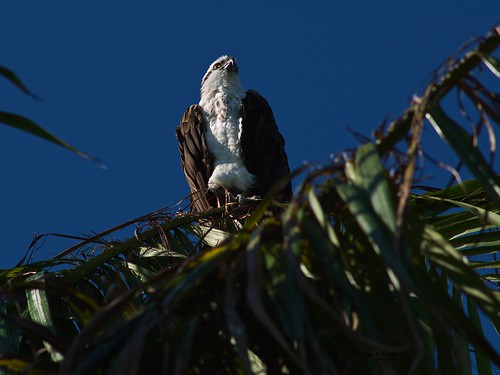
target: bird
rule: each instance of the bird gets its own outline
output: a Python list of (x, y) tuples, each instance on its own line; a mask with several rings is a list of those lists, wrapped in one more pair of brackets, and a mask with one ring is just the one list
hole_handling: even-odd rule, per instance
[(278, 181), (286, 181), (274, 198), (284, 202), (289, 202), (292, 196), (292, 190), (288, 160), (285, 150), (285, 140), (279, 130), (272, 110), (267, 100), (255, 90), (244, 90), (239, 77), (239, 68), (235, 58), (224, 54), (216, 59), (209, 67), (202, 79), (199, 103), (189, 106), (183, 115), (176, 132), (183, 170), (190, 189), (190, 204), (193, 211), (200, 212), (221, 206), (228, 196), (234, 201), (244, 202), (265, 197)]

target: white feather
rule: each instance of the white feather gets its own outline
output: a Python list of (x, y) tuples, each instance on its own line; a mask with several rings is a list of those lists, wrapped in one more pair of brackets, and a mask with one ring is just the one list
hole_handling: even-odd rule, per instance
[(240, 82), (237, 72), (224, 69), (214, 69), (215, 64), (226, 61), (231, 58), (222, 56), (212, 64), (204, 77), (202, 82), (200, 106), (202, 107), (207, 128), (206, 135), (207, 146), (214, 157), (214, 170), (208, 182), (209, 189), (224, 188), (230, 190), (234, 189), (240, 192), (246, 192), (255, 182), (255, 176), (248, 171), (242, 158), (240, 140), (242, 129), (241, 109), (242, 101), (246, 94)]

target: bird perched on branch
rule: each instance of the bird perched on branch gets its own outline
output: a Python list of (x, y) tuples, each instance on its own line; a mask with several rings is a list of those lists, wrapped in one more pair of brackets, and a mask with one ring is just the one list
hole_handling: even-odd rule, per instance
[[(235, 58), (225, 55), (220, 57), (211, 64), (201, 82), (201, 98), (199, 104), (192, 105), (186, 110), (176, 131), (183, 168), (191, 193), (191, 206), (194, 211), (204, 211), (221, 205), (227, 197), (237, 197), (240, 202), (251, 197), (264, 197), (278, 181), (290, 175), (290, 171), (284, 147), (284, 139), (279, 131), (272, 111), (267, 101), (254, 90), (245, 91), (240, 82), (237, 62)], [(290, 201), (292, 193), (290, 180), (278, 193), (276, 198), (285, 201)]]

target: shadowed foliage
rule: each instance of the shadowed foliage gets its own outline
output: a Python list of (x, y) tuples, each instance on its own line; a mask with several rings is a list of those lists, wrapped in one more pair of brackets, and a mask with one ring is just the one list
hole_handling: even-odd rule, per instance
[[(92, 161), (98, 163), (100, 167), (104, 169), (106, 168), (99, 160), (67, 143), (49, 132), (33, 121), (23, 116), (7, 112), (0, 111), (0, 123), (10, 126), (17, 129), (31, 134), (38, 137), (69, 150), (84, 158)], [(0, 77), (2, 77), (12, 84), (17, 88), (27, 95), (38, 100), (42, 100), (36, 95), (27, 88), (27, 87), (13, 71), (5, 67), (0, 65)]]
[[(17, 267), (0, 271), (0, 367), (4, 373), (63, 374), (280, 374), (490, 374), (499, 363), (497, 350), (483, 333), (500, 327), (499, 268), (500, 224), (499, 176), (494, 172), (495, 131), (500, 123), (500, 98), (490, 87), (500, 75), (500, 62), (492, 55), (500, 42), (500, 28), (496, 28), (448, 61), (399, 119), (378, 130), (356, 150), (340, 154), (327, 165), (308, 169), (290, 204), (280, 204), (269, 199), (288, 182), (283, 180), (261, 203), (250, 205), (233, 205), (195, 214), (179, 208), (163, 209), (81, 241), (54, 258), (43, 262), (22, 261)], [(440, 188), (417, 186), (421, 158), (436, 162), (457, 177), (469, 175), (473, 178)], [(422, 147), (422, 132), (435, 131), (456, 156), (457, 167), (445, 166)], [(135, 237), (114, 243), (104, 240), (113, 232), (136, 225)], [(216, 221), (221, 215), (228, 225), (220, 226)]]

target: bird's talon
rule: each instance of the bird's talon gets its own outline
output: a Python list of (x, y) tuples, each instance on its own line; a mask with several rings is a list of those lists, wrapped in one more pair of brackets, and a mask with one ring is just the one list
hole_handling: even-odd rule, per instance
[(242, 194), (238, 194), (236, 197), (237, 201), (241, 204), (246, 203), (255, 202), (262, 199), (260, 196), (256, 195), (255, 195), (251, 197), (246, 197)]

